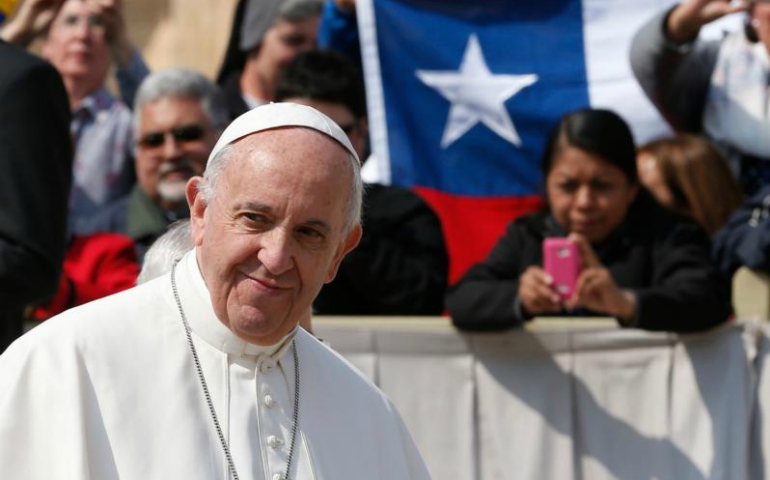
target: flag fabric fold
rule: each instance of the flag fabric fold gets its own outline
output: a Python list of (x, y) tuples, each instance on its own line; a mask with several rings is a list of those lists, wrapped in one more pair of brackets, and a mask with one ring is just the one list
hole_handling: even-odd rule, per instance
[(667, 0), (640, 2), (633, 0), (543, 0), (536, 2), (513, 2), (506, 0), (358, 0), (357, 9), (371, 130), (373, 160), (364, 167), (366, 180), (412, 188), (423, 196), (437, 212), (442, 221), (450, 257), (450, 282), (456, 281), (472, 263), (482, 260), (513, 218), (542, 206), (541, 154), (550, 129), (565, 113), (588, 106), (612, 108), (629, 121), (639, 142), (668, 133), (668, 128), (633, 80), (627, 56), (631, 36), (646, 19), (674, 2)]

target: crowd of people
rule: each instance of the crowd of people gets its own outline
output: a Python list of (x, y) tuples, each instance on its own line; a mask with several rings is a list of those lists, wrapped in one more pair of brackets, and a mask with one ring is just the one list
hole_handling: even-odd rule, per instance
[[(361, 478), (428, 479), (428, 473), (399, 416), (387, 398), (312, 334), (311, 315), (440, 315), (446, 312), (461, 330), (503, 331), (539, 316), (595, 315), (615, 317), (622, 327), (683, 332), (706, 330), (730, 318), (730, 279), (741, 265), (770, 272), (770, 95), (770, 3), (686, 0), (651, 19), (635, 36), (629, 57), (640, 85), (678, 133), (637, 146), (626, 119), (608, 109), (586, 108), (568, 113), (552, 127), (541, 160), (545, 208), (514, 219), (486, 258), (469, 269), (455, 285), (448, 285), (448, 256), (439, 218), (422, 198), (410, 190), (362, 182), (360, 169), (369, 154), (367, 115), (352, 0), (240, 0), (217, 82), (187, 67), (150, 71), (128, 35), (121, 0), (22, 0), (0, 31), (0, 288), (0, 407), (0, 466), (12, 478), (143, 478), (148, 477), (237, 478), (237, 469), (262, 472), (269, 478)], [(747, 13), (746, 29), (710, 43), (697, 39), (702, 26), (739, 10)], [(551, 238), (566, 239), (558, 253), (574, 283), (562, 290), (563, 271), (548, 270), (543, 245)], [(23, 322), (60, 315), (19, 339)], [(117, 98), (105, 85), (113, 69), (120, 89)], [(42, 59), (24, 49), (40, 37)]]
[[(656, 330), (692, 331), (708, 328), (730, 318), (729, 278), (742, 265), (767, 270), (770, 177), (766, 82), (770, 72), (770, 5), (710, 0), (686, 0), (652, 18), (634, 37), (629, 60), (642, 88), (678, 133), (637, 146), (625, 120), (609, 110), (585, 109), (567, 114), (552, 130), (541, 160), (545, 209), (513, 220), (486, 259), (471, 267), (455, 285), (448, 285), (448, 258), (440, 220), (423, 199), (409, 190), (368, 183), (362, 218), (363, 236), (313, 302), (316, 315), (449, 315), (459, 329), (502, 330), (542, 315), (602, 315), (616, 317), (621, 325)], [(167, 68), (151, 73), (128, 34), (121, 0), (23, 0), (0, 30), (3, 52), (19, 86), (5, 88), (1, 113), (4, 136), (26, 145), (2, 142), (0, 156), (14, 179), (4, 208), (7, 247), (40, 263), (23, 268), (9, 259), (0, 276), (12, 296), (3, 312), (15, 320), (1, 347), (19, 335), (21, 319), (43, 320), (78, 305), (133, 287), (143, 263), (160, 275), (194, 243), (179, 240), (179, 232), (189, 232), (190, 202), (188, 182), (204, 174), (212, 151), (226, 126), (245, 112), (274, 101), (310, 105), (340, 125), (363, 163), (369, 154), (367, 113), (353, 0), (239, 0), (216, 83), (188, 68)], [(572, 297), (561, 298), (544, 266), (542, 243), (549, 237), (568, 237), (581, 256)], [(706, 23), (745, 10), (746, 28), (716, 41), (700, 41), (697, 34)], [(15, 162), (46, 173), (35, 175), (37, 201), (19, 201), (12, 195), (26, 173)], [(40, 54), (59, 74), (50, 80), (24, 78), (26, 68), (41, 72), (47, 64), (22, 51), (40, 38)], [(176, 223), (175, 241), (159, 243), (172, 251), (147, 262), (144, 253)], [(32, 115), (41, 115), (53, 130), (45, 147), (23, 130), (39, 123)], [(43, 158), (44, 167), (14, 160), (21, 150)], [(117, 97), (105, 86), (112, 70), (117, 80)], [(65, 96), (39, 105), (42, 90), (48, 95), (64, 92)], [(63, 88), (43, 88), (34, 82), (60, 80)], [(42, 214), (51, 219), (44, 228), (31, 220)], [(25, 108), (21, 92), (36, 98)]]

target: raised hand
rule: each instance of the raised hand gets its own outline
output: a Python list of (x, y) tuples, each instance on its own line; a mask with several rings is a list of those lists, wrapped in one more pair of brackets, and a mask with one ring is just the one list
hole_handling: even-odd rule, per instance
[(519, 278), (519, 289), (518, 293), (521, 306), (525, 315), (529, 317), (545, 313), (556, 313), (562, 310), (562, 306), (560, 302), (560, 298), (552, 288), (553, 280), (543, 269), (537, 266), (529, 266)]
[(15, 15), (6, 23), (0, 35), (5, 41), (26, 47), (38, 36), (47, 31), (63, 4), (65, 0), (22, 0), (17, 7)]
[(100, 16), (104, 22), (105, 30), (105, 36), (113, 57), (117, 64), (124, 67), (130, 61), (134, 47), (128, 36), (122, 4), (122, 0), (89, 0), (89, 8), (92, 14)]
[(666, 26), (666, 33), (669, 39), (677, 43), (682, 43), (694, 39), (702, 26), (730, 14), (747, 10), (750, 2), (743, 1), (736, 3), (729, 0), (686, 0), (678, 5), (670, 14)]
[(573, 297), (567, 301), (566, 306), (571, 309), (582, 307), (594, 311), (629, 320), (633, 317), (635, 310), (635, 297), (631, 292), (621, 289), (617, 285), (608, 269), (604, 267), (588, 241), (581, 235), (572, 233), (569, 238), (580, 248), (583, 269), (579, 277)]

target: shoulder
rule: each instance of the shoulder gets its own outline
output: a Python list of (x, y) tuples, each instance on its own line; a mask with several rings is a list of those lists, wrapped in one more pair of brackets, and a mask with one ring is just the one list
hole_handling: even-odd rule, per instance
[(505, 232), (505, 236), (513, 236), (527, 238), (534, 238), (538, 240), (542, 240), (546, 236), (548, 229), (547, 223), (548, 215), (546, 211), (542, 210), (525, 214), (518, 217), (507, 224)]
[(18, 79), (41, 72), (46, 75), (51, 74), (56, 75), (55, 69), (47, 62), (36, 56), (29, 53), (15, 45), (0, 41), (0, 62), (5, 66), (0, 73), (0, 78), (5, 78)]
[(318, 385), (322, 385), (335, 390), (337, 394), (347, 398), (359, 398), (363, 395), (380, 401), (389, 406), (390, 402), (377, 386), (364, 376), (360, 371), (341, 355), (320, 341), (304, 330), (300, 328), (296, 337), (301, 350), (301, 355), (308, 360), (299, 359), (303, 367), (308, 366), (312, 369), (312, 376)]
[(149, 341), (161, 326), (167, 310), (172, 316), (174, 311), (156, 280), (137, 287), (72, 308), (44, 322), (21, 337), (3, 354), (18, 355), (34, 357), (44, 356), (76, 357), (81, 358), (93, 356), (101, 357), (131, 355), (132, 350)]
[(4, 65), (0, 70), (0, 94), (18, 95), (18, 93), (28, 92), (46, 98), (54, 94), (59, 95), (62, 99), (66, 100), (63, 83), (58, 73), (51, 64), (35, 56), (30, 54), (16, 46), (0, 41), (0, 65)]
[(110, 232), (120, 234), (126, 234), (126, 221), (129, 204), (129, 200), (131, 193), (114, 201), (99, 209), (95, 215), (88, 219), (80, 230), (82, 232), (99, 232), (104, 235)]
[(647, 194), (640, 193), (630, 209), (626, 223), (630, 226), (633, 237), (641, 241), (658, 242), (674, 241), (678, 239), (682, 241), (709, 244), (709, 239), (706, 233), (698, 224), (688, 217), (672, 211), (661, 206)]
[(398, 187), (379, 184), (366, 184), (365, 189), (365, 208), (369, 210), (378, 210), (407, 212), (421, 210), (433, 213), (433, 211), (425, 200), (416, 193), (410, 190)]

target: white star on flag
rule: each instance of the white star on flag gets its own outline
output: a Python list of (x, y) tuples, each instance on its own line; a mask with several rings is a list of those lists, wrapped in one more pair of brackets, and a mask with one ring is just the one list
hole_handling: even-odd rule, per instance
[(441, 142), (441, 148), (446, 149), (480, 121), (497, 134), (519, 148), (522, 142), (505, 106), (504, 102), (524, 88), (538, 81), (538, 76), (534, 74), (515, 75), (511, 74), (492, 74), (486, 63), (477, 36), (472, 33), (466, 47), (459, 71), (435, 71), (417, 70), (416, 75), (423, 83), (437, 91), (450, 102), (451, 106)]

